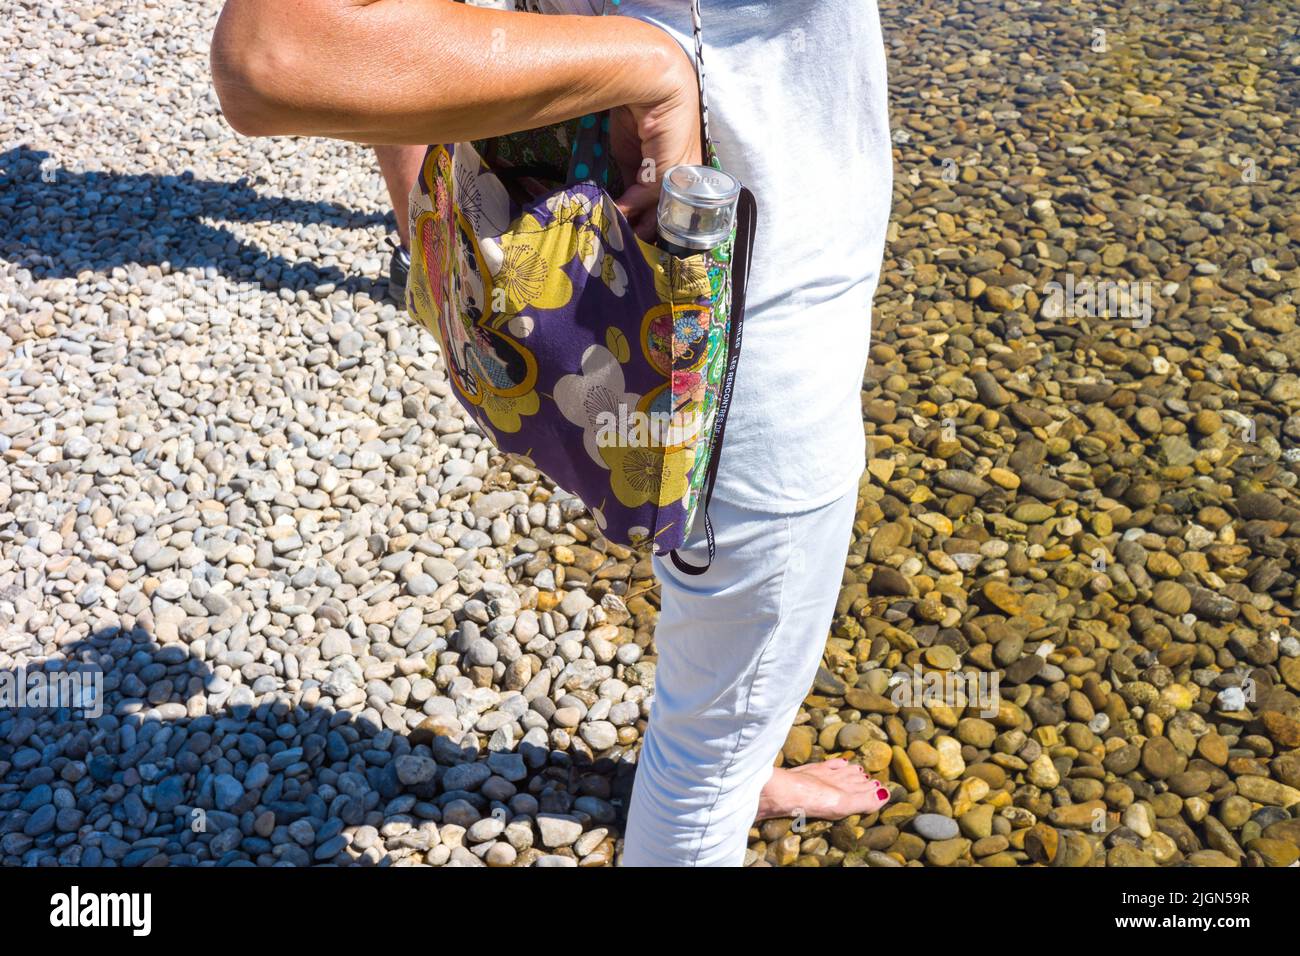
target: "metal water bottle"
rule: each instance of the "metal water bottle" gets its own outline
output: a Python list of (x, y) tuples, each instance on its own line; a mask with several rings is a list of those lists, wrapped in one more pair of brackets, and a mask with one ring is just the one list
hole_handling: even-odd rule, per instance
[(664, 175), (657, 210), (658, 246), (674, 256), (687, 257), (712, 249), (726, 240), (730, 234), (734, 220), (741, 183), (727, 173), (709, 166), (683, 164), (670, 167)]

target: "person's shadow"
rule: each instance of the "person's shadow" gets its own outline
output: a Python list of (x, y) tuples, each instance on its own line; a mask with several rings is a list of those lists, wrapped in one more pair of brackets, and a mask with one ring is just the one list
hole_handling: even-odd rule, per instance
[[(0, 689), (63, 686), (59, 700), (23, 699), (27, 704), (93, 704), (93, 695), (72, 698), (66, 674), (100, 672), (104, 676), (97, 710), (44, 706), (13, 707), (17, 698), (0, 700), (0, 782), (12, 786), (0, 793), (0, 858), (5, 864), (88, 866), (266, 866), (434, 864), (481, 865), (471, 848), (488, 846), (494, 831), (528, 822), (535, 846), (520, 845), (514, 863), (576, 864), (573, 848), (545, 848), (538, 837), (545, 817), (560, 830), (607, 828), (610, 863), (631, 784), (631, 766), (606, 760), (585, 766), (568, 753), (522, 744), (511, 754), (485, 754), (429, 730), (394, 732), (372, 720), (375, 711), (337, 709), (328, 695), (309, 706), (272, 677), (258, 678), (279, 687), (245, 687), (243, 695), (180, 642), (160, 646), (144, 629), (111, 627), (69, 646), (62, 656), (0, 674)], [(480, 819), (489, 836), (442, 829), (449, 824), (467, 827)], [(506, 832), (494, 834), (498, 843), (528, 843)]]
[(50, 154), (22, 145), (0, 152), (0, 258), (29, 270), (36, 279), (73, 277), (86, 270), (102, 273), (130, 263), (148, 265), (169, 262), (173, 268), (211, 268), (236, 281), (260, 281), (270, 287), (298, 290), (330, 283), (349, 292), (363, 291), (378, 299), (373, 287), (386, 284), (306, 260), (292, 261), (239, 239), (231, 230), (203, 220), (234, 222), (287, 221), (359, 229), (382, 224), (392, 229), (391, 213), (360, 212), (336, 203), (262, 195), (244, 179), (229, 183), (195, 178), (189, 170), (174, 176), (83, 171), (58, 165)]

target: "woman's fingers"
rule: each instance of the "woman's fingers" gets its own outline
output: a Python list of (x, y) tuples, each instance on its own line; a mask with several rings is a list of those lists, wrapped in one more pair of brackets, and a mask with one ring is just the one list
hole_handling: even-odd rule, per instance
[(617, 206), (632, 226), (635, 233), (641, 238), (647, 241), (652, 241), (656, 232), (656, 213), (659, 189), (658, 181), (649, 184), (636, 182), (615, 200)]

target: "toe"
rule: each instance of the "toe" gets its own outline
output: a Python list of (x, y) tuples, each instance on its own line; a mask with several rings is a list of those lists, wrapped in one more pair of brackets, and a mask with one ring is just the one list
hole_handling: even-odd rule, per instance
[(859, 779), (851, 781), (849, 786), (844, 788), (856, 808), (856, 812), (865, 813), (873, 813), (883, 808), (889, 801), (891, 797), (890, 791), (885, 784), (877, 779), (867, 777), (864, 773)]

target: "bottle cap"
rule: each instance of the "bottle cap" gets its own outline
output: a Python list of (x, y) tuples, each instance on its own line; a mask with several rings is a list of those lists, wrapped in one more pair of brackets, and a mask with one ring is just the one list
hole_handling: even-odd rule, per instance
[(669, 243), (695, 250), (711, 249), (725, 241), (731, 233), (737, 201), (741, 187), (739, 181), (727, 173), (709, 166), (681, 164), (672, 167), (664, 174), (657, 212), (658, 229), (661, 237)]

